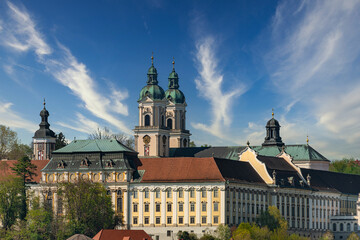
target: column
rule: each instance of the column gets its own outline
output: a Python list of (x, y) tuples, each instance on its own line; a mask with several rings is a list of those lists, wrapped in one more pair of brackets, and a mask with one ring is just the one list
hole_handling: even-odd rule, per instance
[(235, 199), (236, 199), (235, 204), (235, 224), (239, 224), (240, 223), (238, 219), (239, 219), (239, 196), (240, 192), (238, 188), (237, 190), (239, 191), (235, 191), (235, 196), (236, 194)]
[(306, 197), (305, 195), (304, 202), (304, 219), (305, 225), (302, 227), (305, 229), (307, 229), (307, 222), (311, 220), (309, 218), (308, 220), (307, 207), (308, 207), (307, 204), (307, 199), (311, 198), (310, 197), (308, 194)]
[(184, 202), (185, 200), (184, 207), (184, 222), (185, 226), (188, 226), (189, 224), (189, 191), (191, 190), (187, 189), (184, 192), (185, 196), (184, 194)]
[(57, 193), (58, 192), (54, 191), (53, 196), (53, 204), (54, 202), (53, 207), (53, 211), (54, 215), (57, 215), (58, 201)]
[(299, 206), (298, 205), (298, 197), (299, 196), (295, 195), (294, 201), (295, 205), (294, 203), (295, 215), (295, 226), (293, 227), (297, 228), (299, 227), (298, 224), (298, 211), (297, 211)]
[(221, 224), (225, 224), (226, 213), (225, 208), (226, 204), (225, 193), (225, 188), (221, 189), (220, 190), (220, 222)]
[(115, 208), (116, 204), (116, 190), (115, 189), (111, 189), (111, 196), (113, 209), (116, 213), (116, 206)]
[(303, 220), (302, 222), (303, 216), (302, 212), (303, 206), (303, 199), (301, 196), (299, 199), (299, 226), (297, 227), (301, 228), (305, 228), (304, 227), (302, 224)]
[(172, 208), (173, 212), (173, 225), (176, 226), (177, 226), (177, 213), (178, 209), (177, 198), (178, 191), (174, 189), (173, 192), (173, 210)]
[(207, 192), (207, 223), (210, 227), (212, 224), (212, 190), (209, 189)]
[(196, 192), (196, 220), (195, 218), (196, 225), (200, 226), (201, 222), (201, 189), (197, 189)]
[(143, 225), (143, 204), (144, 206), (143, 199), (143, 191), (145, 190), (141, 189), (139, 192), (139, 220), (138, 222), (140, 227), (144, 226)]
[(151, 190), (150, 193), (150, 218), (149, 222), (151, 227), (154, 226), (154, 214), (155, 210), (154, 203), (155, 205), (154, 191), (156, 190)]
[(289, 200), (288, 198), (289, 202), (289, 226), (290, 228), (293, 227), (295, 226), (292, 226), (292, 216), (293, 218), (292, 213), (292, 196), (289, 196)]
[(243, 219), (244, 216), (243, 215), (243, 204), (244, 200), (243, 202), (244, 197), (244, 193), (241, 189), (240, 192), (240, 216), (241, 222), (245, 221)]
[(310, 196), (309, 199), (309, 229), (313, 229), (312, 220), (313, 222), (313, 217), (312, 206), (313, 208), (312, 202), (313, 200)]
[(287, 221), (288, 217), (287, 208), (288, 198), (287, 200), (288, 196), (286, 195), (282, 196), (284, 197), (284, 217)]
[(328, 203), (328, 199), (325, 199), (325, 226), (326, 224), (325, 229), (329, 228), (328, 227), (328, 208), (329, 210), (328, 206), (329, 208)]
[(278, 197), (279, 205), (279, 209), (281, 216), (285, 217), (284, 216), (284, 213), (282, 209), (283, 199), (282, 201), (282, 197), (279, 192), (279, 199)]
[(230, 190), (230, 203), (229, 201), (230, 205), (229, 214), (230, 214), (229, 225), (234, 224), (233, 221), (233, 206), (234, 208), (233, 203), (233, 192), (234, 191)]
[(248, 222), (249, 213), (248, 208), (248, 203), (249, 191), (245, 191), (243, 194), (245, 195), (245, 201), (244, 199), (245, 207), (245, 212), (244, 216), (245, 214), (244, 218), (246, 219), (245, 222)]
[(167, 203), (166, 202), (166, 189), (162, 189), (161, 192), (161, 222), (162, 226), (165, 226), (166, 222), (166, 207)]
[(129, 216), (129, 212), (132, 212), (130, 211), (129, 210), (129, 201), (130, 203), (129, 195), (130, 197), (132, 195), (130, 194), (131, 195), (127, 194), (129, 193), (128, 189), (125, 189), (124, 191), (123, 200), (124, 204), (123, 211), (124, 223), (126, 227), (126, 229), (129, 229), (129, 223), (130, 225)]
[[(253, 201), (254, 205), (254, 217), (253, 215), (254, 219), (255, 220), (257, 216), (257, 207), (256, 209), (257, 201), (258, 193), (255, 191), (253, 195), (254, 203)], [(276, 206), (276, 194), (275, 197), (275, 205), (273, 206)]]

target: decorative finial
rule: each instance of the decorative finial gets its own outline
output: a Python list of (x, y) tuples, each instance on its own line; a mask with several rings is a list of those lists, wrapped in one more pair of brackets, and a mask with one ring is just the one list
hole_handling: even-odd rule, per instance
[(309, 143), (309, 141), (308, 134), (306, 140), (307, 146)]
[(175, 61), (173, 56), (173, 61), (172, 62), (173, 66), (173, 70), (175, 70)]
[(272, 118), (274, 118), (274, 108), (272, 108)]
[(247, 146), (249, 147), (250, 145), (249, 139), (247, 142)]
[(44, 109), (46, 104), (45, 97), (43, 103), (44, 107)]
[(151, 62), (153, 66), (154, 55), (153, 57), (153, 55), (154, 53), (152, 51)]

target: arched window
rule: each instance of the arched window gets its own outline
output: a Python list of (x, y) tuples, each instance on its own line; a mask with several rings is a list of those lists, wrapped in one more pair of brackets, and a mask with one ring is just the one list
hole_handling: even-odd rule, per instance
[(273, 130), (270, 130), (270, 138), (273, 138), (274, 134), (273, 135)]
[(183, 142), (183, 147), (187, 147), (187, 139), (184, 139)]
[(53, 195), (51, 191), (49, 191), (47, 195), (46, 202), (49, 208), (52, 209), (53, 205), (52, 206), (53, 202), (52, 199), (53, 201)]
[(333, 223), (333, 231), (337, 231), (336, 227), (336, 223)]
[(145, 115), (145, 126), (150, 126), (150, 115)]
[(356, 222), (354, 225), (354, 231), (357, 232), (358, 230), (358, 224)]
[(117, 206), (116, 209), (117, 213), (119, 213), (123, 212), (123, 207), (122, 209), (123, 203), (122, 198), (122, 194), (121, 190), (118, 190), (117, 193), (117, 204), (116, 202)]
[(347, 231), (350, 232), (350, 223), (347, 223)]
[(167, 127), (170, 129), (174, 128), (171, 126), (173, 126), (173, 122), (171, 118), (167, 119)]
[(343, 223), (340, 223), (340, 231), (344, 231)]

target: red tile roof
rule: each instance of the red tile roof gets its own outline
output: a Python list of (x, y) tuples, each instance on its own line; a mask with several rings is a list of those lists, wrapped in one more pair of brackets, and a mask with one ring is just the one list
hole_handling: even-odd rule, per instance
[[(3, 178), (9, 176), (13, 176), (16, 174), (12, 171), (11, 166), (12, 168), (17, 161), (18, 160), (0, 160), (0, 178)], [(46, 166), (49, 161), (50, 160), (33, 160), (31, 161), (35, 166), (36, 164), (37, 168), (35, 172), (37, 175), (38, 176), (33, 176), (33, 179), (28, 182), (34, 182), (39, 183), (41, 178), (41, 169), (42, 169)]]
[(102, 229), (101, 231), (96, 234), (93, 238), (95, 240), (122, 240), (126, 239), (137, 240), (152, 240), (152, 238), (143, 230), (116, 230), (106, 229)]
[(183, 157), (178, 157), (174, 158), (140, 158), (142, 165), (137, 168), (140, 170), (146, 170), (143, 176), (141, 182), (192, 182), (215, 181), (225, 181), (213, 157), (207, 158)]

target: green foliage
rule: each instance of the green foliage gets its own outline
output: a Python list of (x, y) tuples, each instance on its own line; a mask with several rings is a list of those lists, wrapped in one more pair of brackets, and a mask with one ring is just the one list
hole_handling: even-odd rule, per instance
[(353, 232), (348, 236), (347, 240), (360, 240), (359, 236), (355, 233)]
[(99, 183), (93, 183), (89, 181), (81, 180), (74, 183), (62, 183), (59, 190), (59, 196), (62, 197), (69, 229), (72, 234), (81, 233), (89, 236), (93, 236), (102, 229), (108, 229), (112, 228), (118, 224), (117, 219), (115, 218), (110, 196), (106, 195), (106, 189)]
[(341, 173), (356, 174), (360, 175), (360, 161), (358, 160), (354, 160), (354, 158), (346, 159), (344, 158), (343, 160), (339, 160), (331, 162), (329, 168), (330, 171), (338, 172)]
[(196, 145), (194, 141), (190, 141), (189, 146), (190, 147), (196, 147)]
[(202, 144), (204, 145), (201, 145), (201, 147), (211, 147), (211, 145), (206, 144)]
[(270, 206), (268, 210), (262, 213), (257, 220), (258, 224), (252, 223), (253, 224), (247, 223), (241, 223), (238, 227), (232, 234), (232, 238), (235, 240), (245, 240), (243, 239), (250, 240), (302, 240), (308, 238), (301, 237), (295, 234), (289, 235), (287, 231), (287, 224), (286, 220), (282, 218), (278, 209), (274, 206)]
[(320, 239), (321, 240), (333, 240), (334, 238), (334, 236), (331, 231), (326, 231), (328, 232), (324, 233)]
[(7, 158), (7, 154), (11, 151), (12, 147), (17, 141), (17, 133), (11, 130), (10, 128), (3, 125), (0, 125), (0, 159), (2, 159)]
[(67, 145), (68, 143), (65, 138), (65, 137), (61, 131), (58, 135), (57, 133), (56, 135), (55, 150), (59, 149)]
[(228, 225), (226, 225), (220, 224), (217, 228), (216, 232), (218, 233), (216, 235), (217, 239), (222, 240), (229, 240), (231, 237), (231, 231)]
[(15, 142), (11, 148), (11, 151), (8, 153), (7, 158), (10, 159), (14, 160), (18, 160), (25, 156), (30, 157), (31, 157), (33, 152), (30, 146), (16, 142), (16, 144)]
[(194, 233), (190, 233), (186, 231), (179, 231), (177, 234), (178, 239), (187, 240), (196, 240), (198, 239), (196, 235)]
[(217, 240), (215, 237), (210, 234), (205, 234), (198, 240)]
[(27, 201), (26, 190), (25, 185), (26, 181), (30, 181), (33, 177), (37, 175), (35, 172), (37, 167), (35, 166), (37, 165), (32, 164), (30, 159), (26, 156), (25, 156), (20, 159), (13, 165), (15, 166), (10, 168), (15, 172), (15, 174), (18, 176), (22, 179), (22, 183), (21, 202), (20, 214), (19, 216), (21, 220), (24, 220), (26, 216), (27, 212), (27, 206), (26, 199)]
[(23, 185), (21, 179), (12, 177), (4, 178), (0, 183), (0, 217), (4, 230), (8, 230), (15, 224), (16, 220), (19, 215), (19, 210), (22, 203), (21, 198), (21, 194), (23, 191)]

